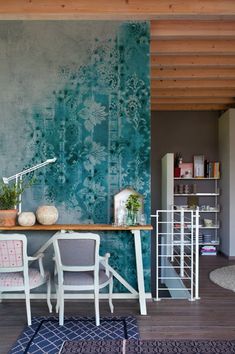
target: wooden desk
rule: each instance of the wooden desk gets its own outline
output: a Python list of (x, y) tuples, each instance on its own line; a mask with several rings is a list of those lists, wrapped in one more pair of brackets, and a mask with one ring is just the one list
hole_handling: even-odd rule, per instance
[[(0, 231), (55, 231), (59, 232), (74, 231), (130, 231), (134, 236), (135, 255), (136, 261), (137, 282), (138, 286), (138, 292), (118, 273), (110, 265), (109, 267), (113, 274), (115, 278), (119, 281), (134, 295), (138, 295), (140, 308), (140, 315), (147, 315), (146, 303), (146, 299), (144, 281), (143, 267), (142, 254), (141, 239), (141, 235), (140, 231), (150, 231), (153, 229), (151, 225), (125, 226), (115, 226), (107, 224), (60, 224), (48, 225), (50, 226), (36, 224), (36, 225), (29, 227), (18, 226), (10, 227), (0, 227)], [(36, 252), (35, 256), (39, 253), (43, 253), (46, 249), (52, 245), (53, 241), (53, 236)]]
[(46, 225), (36, 224), (32, 226), (21, 226), (17, 225), (12, 227), (8, 227), (0, 226), (0, 231), (5, 231), (3, 230), (12, 231), (41, 231), (39, 230), (50, 231), (70, 230), (77, 231), (95, 231), (93, 230), (100, 231), (126, 231), (137, 230), (141, 231), (145, 230), (150, 231), (154, 228), (150, 225), (146, 225), (128, 226), (116, 226), (108, 224), (62, 224)]

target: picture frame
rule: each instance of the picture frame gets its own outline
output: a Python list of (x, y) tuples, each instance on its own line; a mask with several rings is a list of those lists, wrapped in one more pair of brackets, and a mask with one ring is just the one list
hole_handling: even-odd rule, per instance
[(193, 163), (181, 163), (180, 166), (180, 177), (183, 178), (192, 178), (193, 176)]
[(204, 170), (204, 164), (205, 158), (204, 160), (204, 155), (194, 155), (193, 165), (194, 167), (194, 177), (197, 178), (204, 178), (205, 175)]

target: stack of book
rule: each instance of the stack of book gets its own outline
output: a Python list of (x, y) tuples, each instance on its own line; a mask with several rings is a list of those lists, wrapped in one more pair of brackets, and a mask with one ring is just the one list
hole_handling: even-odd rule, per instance
[(203, 234), (199, 234), (199, 244), (202, 244), (203, 242)]
[(209, 244), (207, 243), (211, 243), (212, 237), (212, 235), (208, 234), (203, 234), (203, 242)]
[(216, 256), (217, 254), (217, 250), (215, 246), (211, 245), (206, 245), (202, 247), (201, 248), (201, 255), (212, 256)]

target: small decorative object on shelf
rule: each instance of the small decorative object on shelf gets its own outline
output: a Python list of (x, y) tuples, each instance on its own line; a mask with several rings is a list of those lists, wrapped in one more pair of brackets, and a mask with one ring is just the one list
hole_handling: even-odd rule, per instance
[[(143, 196), (130, 187), (128, 187), (118, 192), (120, 193), (115, 194), (114, 199), (114, 224), (120, 226), (130, 225), (134, 225), (133, 223), (137, 224), (141, 222), (141, 218), (140, 217), (143, 213)], [(133, 216), (130, 215), (129, 203), (128, 200), (131, 201), (130, 200), (134, 201), (135, 198), (138, 203), (136, 202), (135, 206), (139, 205), (137, 215)], [(135, 197), (130, 197), (133, 196)], [(143, 222), (143, 217), (142, 220)]]
[(198, 207), (199, 203), (199, 198), (196, 196), (188, 196), (187, 199), (187, 203), (189, 208), (192, 209), (196, 209)]
[(116, 224), (119, 226), (125, 225), (126, 224), (126, 220), (127, 212), (125, 205), (125, 203), (122, 199), (122, 201), (120, 201), (120, 204), (118, 210)]
[(182, 154), (179, 152), (177, 152), (174, 156), (174, 177), (180, 177), (181, 175), (181, 170), (182, 158)]
[(34, 225), (36, 221), (36, 217), (34, 213), (32, 212), (23, 212), (19, 214), (18, 219), (18, 224), (21, 226), (32, 226)]
[(144, 214), (139, 214), (141, 213), (138, 214), (139, 216), (138, 224), (141, 225), (146, 225), (146, 215)]
[(203, 178), (204, 176), (204, 155), (194, 155), (194, 177)]
[(127, 216), (126, 221), (127, 225), (137, 225), (139, 220), (139, 214), (138, 216), (141, 206), (140, 197), (136, 194), (131, 194), (128, 198), (125, 205), (127, 210)]
[(186, 184), (183, 186), (183, 193), (186, 194), (190, 194), (191, 192), (191, 190), (190, 185)]
[(55, 224), (58, 219), (58, 211), (56, 207), (55, 206), (43, 205), (45, 206), (41, 206), (36, 210), (36, 214), (37, 220), (40, 224), (45, 225), (51, 225)]
[(213, 225), (213, 220), (211, 219), (204, 219), (204, 226), (207, 227), (212, 227)]
[(180, 166), (180, 177), (183, 178), (192, 178), (193, 176), (193, 163), (182, 163)]

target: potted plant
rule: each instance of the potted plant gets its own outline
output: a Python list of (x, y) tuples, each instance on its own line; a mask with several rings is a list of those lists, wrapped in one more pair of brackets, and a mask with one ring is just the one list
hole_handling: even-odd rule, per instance
[(0, 185), (0, 225), (3, 226), (14, 226), (16, 223), (17, 213), (18, 211), (16, 207), (19, 201), (20, 196), (27, 187), (31, 186), (34, 181), (33, 178), (28, 184), (24, 185), (17, 185), (16, 183), (11, 185), (2, 183)]
[(125, 205), (127, 210), (127, 224), (130, 225), (136, 225), (138, 222), (138, 212), (139, 212), (141, 207), (141, 203), (140, 199), (141, 199), (140, 195), (136, 194), (130, 194), (127, 200)]

